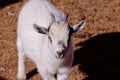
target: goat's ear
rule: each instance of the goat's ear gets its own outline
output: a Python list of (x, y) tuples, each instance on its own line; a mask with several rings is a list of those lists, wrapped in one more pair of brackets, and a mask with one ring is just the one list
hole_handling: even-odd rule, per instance
[(48, 34), (48, 29), (40, 26), (36, 24), (33, 24), (34, 29), (39, 33), (44, 34)]
[(73, 27), (73, 32), (72, 30), (73, 34), (75, 32), (77, 32), (83, 29), (85, 25), (85, 20), (82, 20), (80, 23), (74, 26)]
[(52, 23), (56, 22), (55, 15), (52, 13), (50, 13), (51, 17)]
[(68, 16), (70, 15), (66, 14), (65, 15), (65, 16), (63, 20), (65, 23), (68, 22)]

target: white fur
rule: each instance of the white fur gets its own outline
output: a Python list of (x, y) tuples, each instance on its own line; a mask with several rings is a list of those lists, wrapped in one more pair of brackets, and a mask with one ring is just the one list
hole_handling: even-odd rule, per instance
[(49, 46), (48, 38), (46, 35), (40, 34), (35, 31), (33, 27), (34, 22), (35, 23), (46, 28), (48, 28), (48, 27), (52, 21), (50, 14), (51, 13), (53, 13), (54, 14), (57, 21), (61, 21), (65, 18), (65, 14), (54, 7), (49, 1), (45, 0), (31, 0), (27, 3), (25, 4), (20, 12), (18, 21), (17, 40), (18, 58), (18, 72), (17, 77), (18, 75), (18, 80), (26, 80), (25, 69), (24, 61), (26, 57), (27, 57), (33, 61), (35, 63), (38, 70), (38, 71), (41, 75), (44, 80), (56, 80), (54, 77), (54, 74), (57, 74), (57, 80), (68, 80), (67, 79), (70, 73), (73, 60), (73, 50), (72, 41), (69, 42), (71, 43), (67, 46), (69, 46), (66, 52), (67, 53), (68, 53), (63, 59), (59, 59), (55, 57), (52, 53), (52, 49)]

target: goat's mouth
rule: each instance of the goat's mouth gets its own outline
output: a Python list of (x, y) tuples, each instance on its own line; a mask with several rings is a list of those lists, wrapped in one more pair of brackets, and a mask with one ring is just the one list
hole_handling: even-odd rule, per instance
[(56, 58), (63, 59), (65, 55), (63, 53), (59, 55), (58, 54), (54, 56), (56, 56)]

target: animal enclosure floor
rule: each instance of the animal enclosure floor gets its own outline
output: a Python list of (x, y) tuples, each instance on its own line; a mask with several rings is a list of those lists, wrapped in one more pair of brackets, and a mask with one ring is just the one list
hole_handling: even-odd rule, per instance
[[(85, 18), (86, 22), (85, 28), (81, 31), (73, 35), (73, 39), (75, 46), (74, 50), (75, 52), (75, 58), (73, 66), (72, 71), (68, 80), (120, 80), (119, 78), (120, 70), (120, 0), (50, 0), (55, 6), (66, 13), (69, 13), (69, 20), (71, 24), (72, 25), (76, 24), (84, 18)], [(17, 80), (16, 73), (17, 75), (17, 59), (16, 40), (16, 32), (17, 24), (18, 14), (21, 8), (27, 1), (28, 0), (0, 0), (0, 80)], [(27, 78), (30, 80), (42, 80), (40, 76), (36, 71), (35, 66), (31, 61), (27, 59), (26, 62), (26, 70)]]

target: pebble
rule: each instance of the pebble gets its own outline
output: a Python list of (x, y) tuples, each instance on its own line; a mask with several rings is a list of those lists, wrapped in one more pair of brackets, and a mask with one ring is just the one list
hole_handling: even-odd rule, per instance
[(0, 72), (4, 72), (5, 70), (5, 68), (1, 67), (0, 68)]

